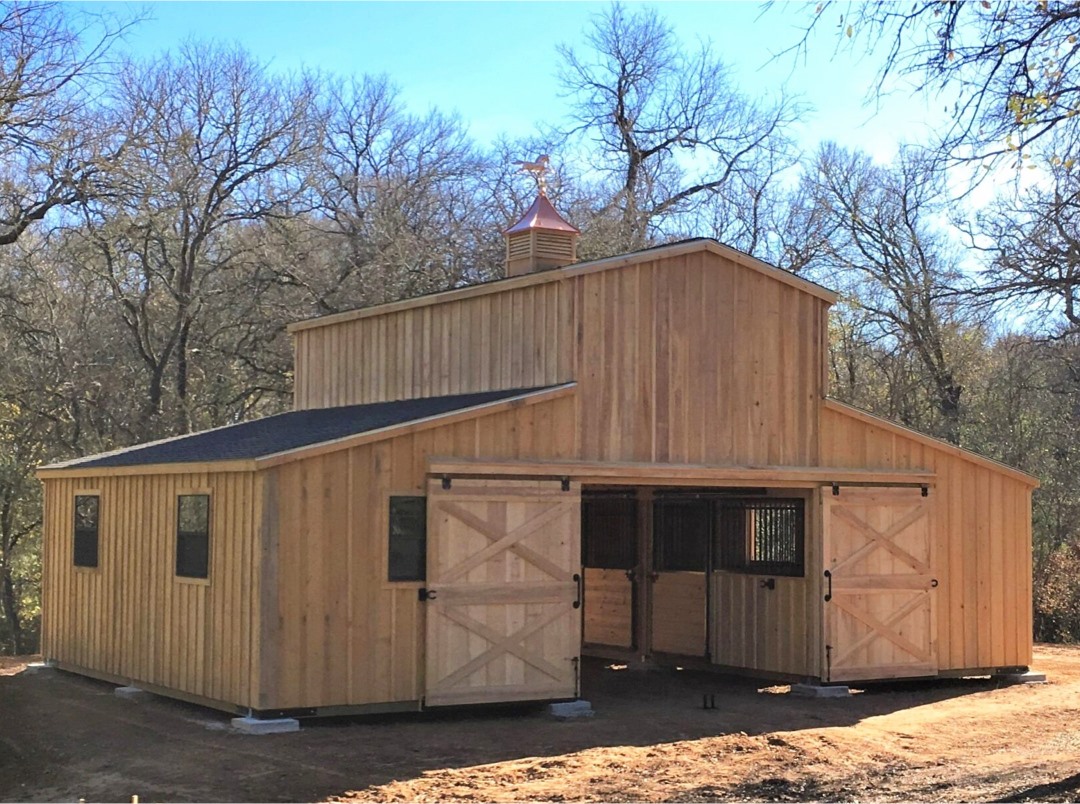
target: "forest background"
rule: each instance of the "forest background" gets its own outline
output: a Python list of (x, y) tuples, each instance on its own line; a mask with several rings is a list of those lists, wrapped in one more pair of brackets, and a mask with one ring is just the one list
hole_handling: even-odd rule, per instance
[(866, 52), (875, 66), (865, 74), (867, 97), (899, 82), (915, 95), (946, 103), (948, 114), (933, 135), (903, 146), (889, 162), (830, 141), (803, 152), (793, 132), (810, 111), (798, 97), (745, 91), (707, 40), (686, 41), (654, 7), (610, 5), (593, 17), (582, 44), (556, 46), (561, 113), (531, 134), (479, 142), (459, 115), (437, 109), (413, 111), (391, 76), (276, 71), (238, 46), (194, 39), (159, 55), (132, 57), (121, 45), (144, 24), (139, 16), (51, 3), (0, 3), (0, 639), (0, 653), (35, 651), (40, 617), (40, 464), (280, 412), (291, 402), (291, 349), (284, 325), (295, 320), (499, 278), (503, 261), (502, 230), (531, 204), (536, 188), (513, 162), (550, 153), (549, 196), (582, 231), (579, 257), (592, 259), (695, 236), (711, 237), (841, 292), (830, 330), (830, 394), (842, 400), (1031, 472), (1043, 481), (1034, 498), (1035, 639), (1080, 642), (1080, 76), (1077, 65), (1080, 7), (1067, 2), (786, 4), (760, 7), (763, 31), (781, 16), (801, 23), (771, 58), (798, 65), (812, 47)]

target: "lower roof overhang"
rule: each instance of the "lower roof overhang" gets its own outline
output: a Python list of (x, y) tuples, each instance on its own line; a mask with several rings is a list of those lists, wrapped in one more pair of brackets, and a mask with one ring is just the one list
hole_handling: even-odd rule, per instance
[(451, 478), (494, 477), (522, 479), (543, 478), (566, 478), (586, 484), (656, 486), (703, 486), (805, 488), (833, 485), (902, 486), (933, 486), (937, 475), (931, 470), (905, 470), (820, 466), (673, 464), (625, 462), (494, 460), (476, 460), (449, 458), (430, 458), (428, 468), (430, 476)]

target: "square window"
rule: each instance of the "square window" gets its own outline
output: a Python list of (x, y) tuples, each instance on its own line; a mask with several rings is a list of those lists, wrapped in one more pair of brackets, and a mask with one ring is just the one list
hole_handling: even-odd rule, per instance
[(717, 551), (720, 569), (751, 574), (803, 577), (805, 572), (804, 561), (804, 501), (800, 499), (768, 499), (751, 501), (736, 501), (718, 506), (716, 519)]

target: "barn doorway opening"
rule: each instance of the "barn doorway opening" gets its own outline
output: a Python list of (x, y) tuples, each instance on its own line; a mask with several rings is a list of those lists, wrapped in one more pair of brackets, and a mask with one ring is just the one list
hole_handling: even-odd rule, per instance
[(582, 492), (583, 654), (616, 660), (639, 661), (667, 657), (681, 664), (708, 663), (716, 659), (714, 643), (730, 641), (714, 598), (751, 575), (803, 575), (805, 517), (804, 500), (789, 490), (757, 488), (585, 487)]

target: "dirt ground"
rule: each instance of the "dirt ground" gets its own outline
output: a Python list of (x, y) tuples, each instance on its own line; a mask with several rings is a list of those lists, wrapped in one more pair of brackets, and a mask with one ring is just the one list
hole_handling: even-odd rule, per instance
[[(128, 800), (137, 793), (142, 801), (385, 801), (636, 800), (640, 801), (777, 800), (1076, 801), (1080, 796), (1080, 648), (1038, 647), (1034, 667), (1051, 677), (1048, 685), (1001, 687), (988, 680), (899, 684), (870, 688), (845, 700), (804, 700), (749, 681), (683, 671), (609, 670), (599, 663), (586, 665), (585, 691), (597, 711), (591, 720), (556, 722), (538, 708), (474, 711), (378, 719), (339, 719), (308, 722), (299, 733), (259, 737), (231, 733), (224, 714), (151, 696), (139, 702), (115, 697), (112, 686), (53, 670), (26, 672), (24, 660), (0, 660), (0, 797), (4, 800)], [(716, 694), (716, 710), (702, 708), (702, 694)]]

